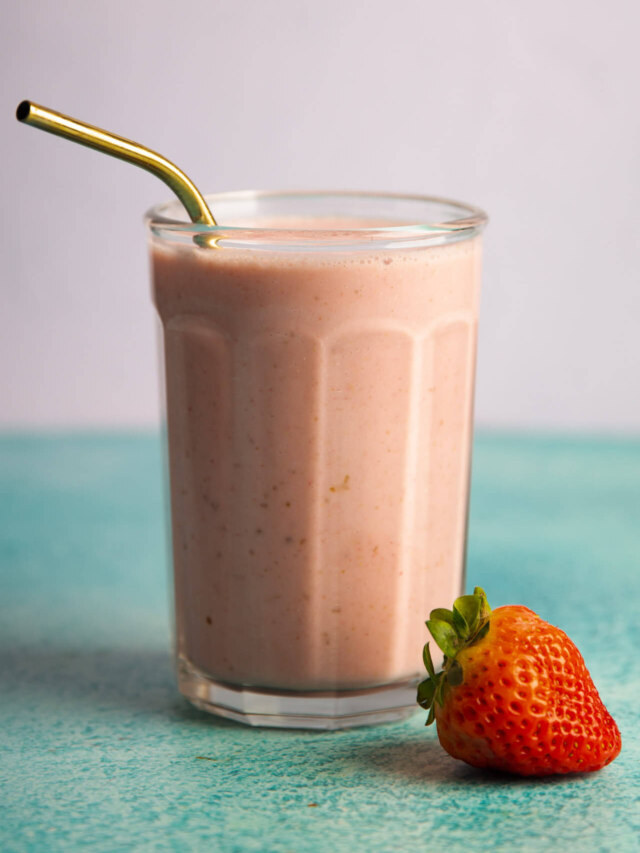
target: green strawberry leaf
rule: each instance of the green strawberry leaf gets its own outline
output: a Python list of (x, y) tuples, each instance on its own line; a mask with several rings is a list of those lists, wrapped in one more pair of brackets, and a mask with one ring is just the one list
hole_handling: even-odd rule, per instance
[(458, 634), (453, 625), (439, 619), (429, 619), (426, 624), (429, 630), (438, 646), (448, 658), (454, 658), (458, 649)]
[(435, 703), (431, 705), (427, 719), (425, 723), (425, 727), (430, 725), (434, 722), (435, 716)]
[(431, 656), (428, 642), (423, 649), (423, 661), (426, 669), (430, 677), (435, 678), (435, 668), (433, 664)]
[(453, 612), (453, 623), (457, 633), (461, 637), (465, 636), (469, 632), (469, 628), (463, 615), (458, 611), (454, 605)]
[(488, 633), (490, 625), (491, 624), (487, 621), (478, 632), (475, 638), (475, 642), (483, 638)]
[(418, 686), (417, 693), (417, 701), (419, 705), (425, 709), (430, 708), (433, 703), (437, 682), (432, 679), (423, 680)]
[(491, 613), (491, 609), (488, 603), (487, 597), (484, 590), (480, 587), (474, 587), (474, 596), (478, 596), (481, 600), (481, 607), (480, 614), (481, 618), (486, 618)]
[(446, 622), (449, 624), (454, 625), (454, 615), (451, 610), (443, 608), (437, 608), (432, 610), (430, 614), (430, 620), (438, 620)]
[(454, 602), (453, 609), (454, 619), (457, 613), (464, 621), (464, 626), (468, 631), (473, 632), (479, 621), (482, 601), (477, 595), (466, 595), (460, 597)]
[(453, 687), (458, 686), (463, 683), (463, 670), (458, 661), (453, 660), (446, 676), (446, 680), (449, 685)]

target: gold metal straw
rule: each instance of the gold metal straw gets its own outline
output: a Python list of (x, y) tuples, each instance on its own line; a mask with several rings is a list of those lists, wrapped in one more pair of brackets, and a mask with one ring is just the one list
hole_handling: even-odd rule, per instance
[(20, 103), (16, 112), (16, 118), (20, 121), (110, 155), (138, 166), (152, 173), (165, 182), (178, 197), (186, 209), (192, 222), (214, 226), (216, 222), (203, 197), (188, 177), (171, 162), (157, 153), (139, 144), (26, 100)]

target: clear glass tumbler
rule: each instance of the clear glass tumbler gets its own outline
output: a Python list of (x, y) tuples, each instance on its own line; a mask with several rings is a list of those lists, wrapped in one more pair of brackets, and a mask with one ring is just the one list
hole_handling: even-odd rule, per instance
[(413, 711), (429, 609), (449, 604), (463, 589), (481, 248), (485, 215), (475, 208), (434, 198), (357, 193), (224, 193), (207, 198), (220, 226), (212, 228), (184, 221), (178, 203), (155, 207), (148, 215), (154, 299), (163, 326), (175, 599), (177, 664), (180, 690), (195, 706), (248, 724), (331, 729), (402, 718)]

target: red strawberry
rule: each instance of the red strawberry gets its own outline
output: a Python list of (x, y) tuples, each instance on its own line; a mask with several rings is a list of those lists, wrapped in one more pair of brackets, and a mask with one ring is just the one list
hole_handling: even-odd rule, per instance
[(443, 748), (453, 756), (477, 767), (489, 767), (525, 776), (600, 770), (620, 753), (621, 739), (617, 725), (602, 703), (579, 651), (563, 631), (550, 625), (524, 606), (503, 606), (491, 612), (483, 589), (476, 587), (473, 594), (457, 598), (452, 611), (441, 609), (433, 610), (426, 624), (445, 656), (443, 670), (435, 674), (428, 643), (424, 650), (424, 662), (429, 675), (418, 687), (418, 703), (429, 712), (427, 725), (436, 720), (439, 739)]

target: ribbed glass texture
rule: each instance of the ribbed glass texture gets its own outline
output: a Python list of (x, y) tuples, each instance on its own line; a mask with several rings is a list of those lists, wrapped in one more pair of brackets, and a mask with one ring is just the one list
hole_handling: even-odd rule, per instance
[(483, 213), (441, 200), (359, 194), (303, 193), (299, 194), (232, 194), (208, 198), (220, 226), (208, 229), (179, 221), (172, 205), (149, 214), (154, 299), (163, 325), (178, 662), (181, 690), (200, 707), (253, 724), (331, 728), (395, 718), (412, 709), (429, 609), (450, 604), (463, 585)]

